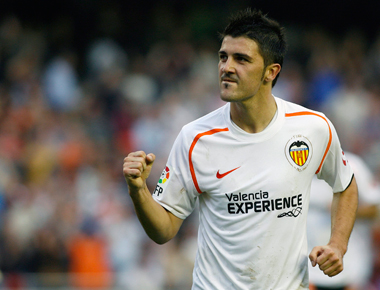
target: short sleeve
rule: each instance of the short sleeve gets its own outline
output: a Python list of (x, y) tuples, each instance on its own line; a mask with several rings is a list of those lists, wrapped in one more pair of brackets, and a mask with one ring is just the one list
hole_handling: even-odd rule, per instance
[(328, 119), (328, 123), (331, 131), (331, 143), (326, 153), (326, 156), (321, 169), (318, 173), (317, 177), (326, 181), (330, 185), (334, 192), (341, 192), (345, 190), (350, 184), (353, 177), (353, 171), (342, 149), (338, 136), (334, 127), (332, 123)]
[(153, 192), (153, 198), (167, 210), (179, 218), (184, 219), (191, 214), (194, 209), (196, 204), (196, 200), (199, 195), (194, 186), (191, 176), (189, 165), (189, 157), (188, 157), (190, 145), (186, 137), (185, 131), (183, 128), (177, 137), (170, 152), (167, 163)]

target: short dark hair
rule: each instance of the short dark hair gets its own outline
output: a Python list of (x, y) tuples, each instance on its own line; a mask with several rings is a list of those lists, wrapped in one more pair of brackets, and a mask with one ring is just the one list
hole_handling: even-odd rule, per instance
[[(285, 29), (279, 25), (277, 21), (269, 18), (259, 10), (248, 8), (232, 15), (228, 24), (224, 30), (220, 35), (221, 39), (227, 36), (238, 37), (242, 36), (247, 37), (255, 41), (259, 47), (259, 51), (263, 58), (265, 67), (273, 63), (277, 63), (282, 66), (287, 47), (285, 37)], [(274, 86), (279, 75), (279, 73), (272, 82), (272, 86)]]

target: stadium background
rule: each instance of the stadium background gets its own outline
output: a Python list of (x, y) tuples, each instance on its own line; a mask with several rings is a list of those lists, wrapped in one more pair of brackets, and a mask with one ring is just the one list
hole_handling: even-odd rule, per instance
[[(178, 236), (167, 244), (159, 246), (148, 240), (135, 217), (122, 174), (122, 160), (130, 150), (142, 149), (156, 154), (157, 160), (148, 185), (153, 189), (159, 177), (174, 139), (182, 125), (222, 105), (218, 97), (217, 78), (217, 51), (219, 47), (217, 32), (223, 28), (229, 13), (248, 6), (259, 8), (285, 26), (288, 32), (289, 50), (280, 79), (273, 92), (278, 96), (323, 111), (335, 124), (344, 148), (362, 156), (380, 179), (380, 26), (378, 22), (379, 1), (270, 1), (180, 1), (120, 1), (112, 0), (26, 1), (14, 0), (1, 4), (0, 15), (0, 249), (1, 289), (190, 289), (192, 264), (196, 247), (197, 214), (186, 220)], [(380, 290), (380, 224), (376, 221), (372, 238), (376, 246), (372, 287)]]

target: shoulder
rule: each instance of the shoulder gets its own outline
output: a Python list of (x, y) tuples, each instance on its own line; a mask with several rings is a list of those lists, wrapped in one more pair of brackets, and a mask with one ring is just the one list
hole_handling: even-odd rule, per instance
[(284, 108), (285, 114), (286, 119), (291, 120), (304, 125), (313, 127), (315, 126), (330, 127), (332, 126), (331, 121), (327, 118), (325, 114), (319, 111), (312, 110), (303, 106), (285, 100), (279, 99), (279, 102), (281, 102)]
[(213, 130), (225, 129), (227, 126), (227, 122), (226, 118), (229, 114), (229, 103), (223, 106), (187, 124), (182, 128), (181, 133), (189, 136), (194, 137), (198, 134), (206, 132)]
[(312, 110), (308, 108), (298, 104), (277, 98), (278, 102), (282, 103), (283, 106), (285, 111), (285, 114), (290, 117), (291, 116), (303, 115), (308, 116), (316, 115), (319, 116), (326, 118), (325, 114), (319, 111)]

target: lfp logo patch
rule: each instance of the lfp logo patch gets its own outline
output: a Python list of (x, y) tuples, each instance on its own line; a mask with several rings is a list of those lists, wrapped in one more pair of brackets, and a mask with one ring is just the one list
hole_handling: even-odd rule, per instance
[(307, 166), (310, 162), (313, 150), (311, 143), (307, 138), (301, 135), (295, 135), (288, 141), (285, 150), (285, 154), (288, 160), (293, 167), (299, 171), (303, 171)]
[(158, 183), (161, 184), (165, 184), (165, 182), (167, 182), (170, 176), (170, 170), (168, 166), (166, 166), (161, 174), (160, 178)]
[(168, 182), (171, 175), (173, 175), (173, 172), (167, 164), (162, 172), (159, 180), (154, 191), (153, 190), (153, 195), (156, 195), (158, 198), (162, 193), (163, 195), (164, 190), (169, 183), (170, 182)]

